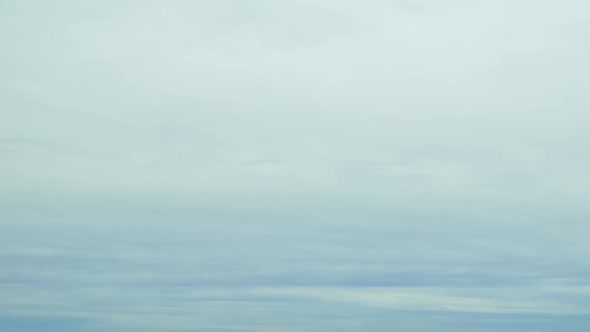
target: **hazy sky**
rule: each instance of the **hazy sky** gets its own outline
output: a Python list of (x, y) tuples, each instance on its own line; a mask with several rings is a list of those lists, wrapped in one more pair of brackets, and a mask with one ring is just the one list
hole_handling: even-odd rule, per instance
[(590, 157), (588, 152), (590, 92), (590, 2), (586, 0), (95, 0), (0, 0), (0, 331), (7, 332), (505, 332), (583, 332), (590, 324)]

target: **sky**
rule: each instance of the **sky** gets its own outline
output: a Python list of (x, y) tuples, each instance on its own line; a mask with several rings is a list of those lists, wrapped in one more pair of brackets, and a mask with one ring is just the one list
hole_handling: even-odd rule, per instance
[(582, 332), (590, 323), (590, 205), (589, 117), (590, 2), (583, 0), (165, 0), (0, 0), (0, 330), (4, 332), (391, 332)]

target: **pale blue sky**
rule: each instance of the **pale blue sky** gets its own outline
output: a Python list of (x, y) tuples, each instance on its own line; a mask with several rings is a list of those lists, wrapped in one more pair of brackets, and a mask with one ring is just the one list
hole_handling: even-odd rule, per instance
[(590, 192), (590, 159), (586, 150), (588, 138), (590, 5), (589, 1), (515, 0), (476, 1), (458, 0), (210, 0), (183, 1), (89, 0), (0, 0), (0, 330), (8, 332), (58, 331), (245, 332), (407, 331), (416, 332), (581, 332), (590, 322), (590, 251), (587, 196)]

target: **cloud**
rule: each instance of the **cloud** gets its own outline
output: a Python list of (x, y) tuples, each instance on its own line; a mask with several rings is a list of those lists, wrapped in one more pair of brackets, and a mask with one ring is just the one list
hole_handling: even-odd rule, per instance
[(156, 1), (5, 1), (0, 2), (0, 36), (5, 43), (0, 58), (0, 133), (0, 285), (2, 289), (0, 329), (25, 331), (39, 324), (83, 331), (187, 331), (197, 329), (260, 331), (462, 331), (500, 328), (515, 331), (581, 331), (588, 302), (587, 225), (588, 159), (585, 152), (587, 113), (588, 3), (584, 1), (497, 1), (493, 2), (409, 0), (399, 1)]

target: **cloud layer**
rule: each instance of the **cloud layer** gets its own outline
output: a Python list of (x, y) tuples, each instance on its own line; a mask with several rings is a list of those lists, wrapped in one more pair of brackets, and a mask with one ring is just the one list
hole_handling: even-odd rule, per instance
[(584, 199), (590, 191), (586, 145), (590, 46), (584, 41), (590, 30), (587, 1), (432, 1), (428, 0), (368, 1), (255, 0), (181, 1), (30, 1), (0, 0), (0, 34), (4, 43), (0, 58), (0, 152), (0, 291), (0, 329), (8, 331), (139, 331), (297, 332), (302, 331), (550, 331), (579, 332), (587, 323), (590, 288), (586, 221), (590, 211)]

